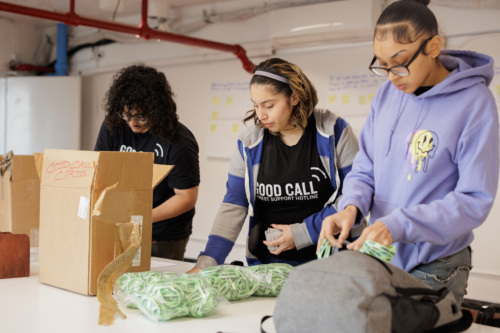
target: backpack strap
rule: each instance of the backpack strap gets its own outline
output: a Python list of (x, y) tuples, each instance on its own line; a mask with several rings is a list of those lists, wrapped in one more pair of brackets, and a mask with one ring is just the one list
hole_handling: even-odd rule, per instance
[(261, 319), (261, 323), (260, 328), (261, 333), (266, 333), (266, 332), (263, 327), (264, 322), (268, 320), (268, 319), (272, 317), (271, 315), (267, 315), (265, 316)]

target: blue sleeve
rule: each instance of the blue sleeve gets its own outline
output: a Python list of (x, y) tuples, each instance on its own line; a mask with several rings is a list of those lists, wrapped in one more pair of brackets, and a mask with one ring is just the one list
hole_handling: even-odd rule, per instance
[[(335, 139), (333, 152), (335, 152), (336, 160), (336, 167), (331, 169), (332, 173), (336, 170), (339, 178), (339, 184), (336, 184), (337, 188), (337, 193), (335, 201), (342, 195), (344, 180), (352, 168), (353, 161), (359, 149), (358, 141), (352, 129), (344, 119), (338, 118), (334, 127)], [(310, 216), (304, 220), (307, 229), (313, 243), (317, 243), (323, 220), (328, 216), (337, 212), (337, 211), (333, 204), (329, 204), (320, 211)], [(334, 184), (335, 175), (332, 174), (332, 184)]]
[(316, 244), (318, 240), (322, 225), (323, 220), (328, 216), (333, 214), (338, 211), (332, 205), (328, 205), (320, 211), (310, 216), (304, 220), (307, 229), (313, 243)]
[(240, 232), (246, 218), (249, 204), (246, 196), (245, 185), (245, 165), (243, 157), (239, 149), (235, 149), (231, 160), (227, 183), (226, 184), (226, 193), (215, 218), (205, 251), (201, 252), (199, 256), (208, 256), (213, 258), (218, 264), (222, 264), (231, 250)]
[(206, 250), (201, 252), (200, 255), (201, 256), (205, 255), (211, 257), (216, 261), (218, 265), (224, 264), (226, 258), (229, 253), (234, 245), (234, 243), (229, 240), (219, 236), (215, 235), (210, 235), (206, 246)]

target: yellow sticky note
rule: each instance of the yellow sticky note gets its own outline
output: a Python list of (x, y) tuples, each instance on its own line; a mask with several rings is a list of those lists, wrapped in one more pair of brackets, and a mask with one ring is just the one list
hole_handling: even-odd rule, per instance
[(342, 103), (344, 104), (348, 104), (349, 102), (349, 96), (348, 94), (344, 94), (343, 96), (342, 94)]
[(232, 97), (228, 97), (226, 100), (226, 105), (230, 106), (231, 105), (233, 104), (233, 99)]
[(220, 104), (219, 103), (219, 97), (215, 96), (214, 98), (213, 96), (212, 103), (214, 105)]
[(232, 127), (232, 132), (234, 133), (238, 133), (239, 131), (239, 124), (233, 124)]
[(372, 100), (375, 96), (375, 94), (373, 93), (369, 95), (369, 100), (371, 103)]
[(358, 101), (360, 105), (363, 105), (367, 104), (367, 97), (363, 95), (361, 97), (360, 95)]
[(217, 124), (211, 124), (210, 127), (210, 131), (212, 132), (216, 132), (217, 130)]
[(335, 104), (336, 102), (336, 95), (329, 95), (329, 104)]
[(500, 95), (500, 85), (497, 85), (497, 93), (499, 97)]
[(219, 116), (218, 111), (213, 111), (212, 114), (212, 119), (215, 120), (219, 118)]

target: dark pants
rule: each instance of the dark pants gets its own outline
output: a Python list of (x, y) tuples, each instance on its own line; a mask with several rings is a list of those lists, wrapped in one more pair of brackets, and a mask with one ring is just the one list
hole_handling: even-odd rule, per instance
[(179, 240), (165, 241), (158, 241), (152, 242), (151, 255), (153, 257), (157, 257), (175, 260), (184, 261), (184, 255), (189, 238), (188, 238)]

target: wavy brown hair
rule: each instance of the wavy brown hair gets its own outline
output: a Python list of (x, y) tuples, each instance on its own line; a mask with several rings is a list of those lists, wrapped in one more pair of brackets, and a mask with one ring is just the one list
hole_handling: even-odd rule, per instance
[[(265, 76), (258, 75), (254, 75), (250, 81), (250, 85), (263, 85), (270, 86), (273, 90), (275, 94), (283, 94), (289, 99), (294, 92), (298, 98), (298, 104), (294, 106), (291, 116), (291, 124), (305, 129), (308, 120), (318, 102), (316, 89), (307, 77), (298, 66), (280, 58), (271, 58), (262, 62), (255, 67), (254, 71), (265, 71), (282, 77), (288, 79), (289, 83), (285, 83)], [(244, 123), (252, 119), (258, 128), (263, 128), (254, 109), (248, 111)]]
[(122, 69), (114, 75), (112, 83), (105, 97), (104, 104), (104, 108), (106, 113), (104, 122), (109, 130), (112, 134), (119, 133), (127, 126), (126, 122), (122, 119), (122, 115), (125, 105), (129, 111), (133, 109), (147, 118), (150, 133), (154, 136), (162, 139), (170, 143), (172, 142), (178, 127), (178, 116), (176, 112), (176, 104), (173, 99), (174, 95), (168, 82), (164, 74), (153, 68), (142, 65), (134, 65)]

